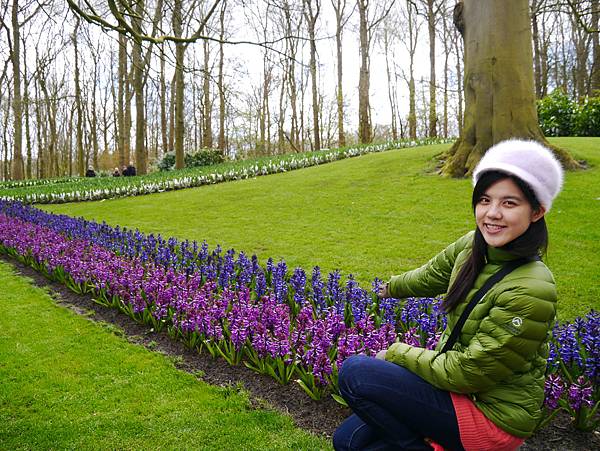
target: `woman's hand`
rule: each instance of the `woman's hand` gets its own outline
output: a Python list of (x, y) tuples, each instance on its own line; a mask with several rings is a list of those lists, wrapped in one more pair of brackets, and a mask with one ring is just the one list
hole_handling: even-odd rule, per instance
[(379, 298), (389, 298), (390, 296), (389, 289), (389, 285), (390, 284), (386, 283), (385, 284), (381, 286), (377, 294)]

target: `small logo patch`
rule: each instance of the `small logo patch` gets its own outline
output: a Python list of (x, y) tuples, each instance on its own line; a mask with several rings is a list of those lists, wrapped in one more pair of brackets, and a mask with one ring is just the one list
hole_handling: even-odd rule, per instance
[(519, 328), (522, 326), (522, 322), (523, 322), (522, 318), (518, 317), (514, 317), (512, 320), (512, 325), (518, 328)]

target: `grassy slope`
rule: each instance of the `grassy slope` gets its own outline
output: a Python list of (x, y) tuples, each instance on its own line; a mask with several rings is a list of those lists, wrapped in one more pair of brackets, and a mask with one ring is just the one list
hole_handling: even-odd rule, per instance
[[(290, 267), (301, 266), (308, 270), (318, 264), (325, 270), (340, 268), (345, 274), (352, 273), (364, 284), (376, 277), (384, 278), (420, 265), (449, 243), (474, 226), (470, 206), (471, 185), (469, 180), (443, 179), (431, 173), (432, 157), (448, 146), (437, 145), (364, 156), (298, 171), (230, 183), (140, 197), (74, 204), (46, 206), (48, 210), (126, 226), (185, 239), (207, 240), (211, 246), (219, 243), (225, 247), (257, 254), (263, 262), (266, 257), (284, 258)], [(600, 215), (600, 150), (600, 139), (563, 138), (553, 141), (572, 150), (577, 158), (584, 158), (596, 167), (590, 170), (567, 174), (564, 191), (555, 203), (548, 219), (551, 237), (549, 264), (557, 279), (561, 303), (559, 313), (562, 318), (571, 318), (600, 304), (599, 264), (600, 232), (597, 222)]]
[(324, 449), (329, 447), (328, 442), (293, 428), (290, 419), (272, 412), (250, 409), (246, 396), (236, 390), (208, 386), (193, 376), (177, 370), (167, 358), (130, 343), (105, 328), (56, 305), (44, 291), (31, 285), (28, 281), (13, 274), (9, 265), (0, 261), (0, 303), (2, 310), (0, 319), (0, 449)]

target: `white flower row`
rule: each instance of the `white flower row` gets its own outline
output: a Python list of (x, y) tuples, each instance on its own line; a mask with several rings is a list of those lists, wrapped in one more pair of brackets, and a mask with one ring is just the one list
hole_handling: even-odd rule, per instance
[[(128, 183), (124, 186), (121, 179), (106, 179), (106, 184), (119, 183), (112, 186), (85, 189), (85, 185), (78, 189), (62, 190), (60, 184), (56, 185), (56, 189), (48, 192), (34, 193), (25, 193), (0, 196), (1, 200), (19, 200), (25, 203), (61, 203), (77, 201), (98, 200), (119, 197), (133, 196), (186, 188), (254, 177), (299, 169), (331, 162), (343, 159), (387, 150), (450, 142), (452, 140), (436, 139), (425, 139), (411, 141), (389, 142), (378, 144), (352, 147), (341, 149), (320, 151), (312, 154), (295, 157), (283, 156), (279, 158), (275, 157), (263, 163), (250, 163), (246, 166), (231, 168), (207, 174), (177, 176), (177, 173), (165, 173), (165, 178), (157, 181), (155, 175), (150, 178), (138, 177), (125, 179)], [(81, 183), (86, 184), (84, 179)]]

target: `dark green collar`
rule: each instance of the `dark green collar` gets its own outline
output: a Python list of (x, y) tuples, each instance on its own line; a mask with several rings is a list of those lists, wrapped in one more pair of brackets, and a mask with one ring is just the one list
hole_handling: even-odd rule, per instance
[(489, 246), (487, 248), (487, 262), (495, 264), (502, 264), (509, 261), (514, 260), (520, 258), (512, 254), (506, 250)]

